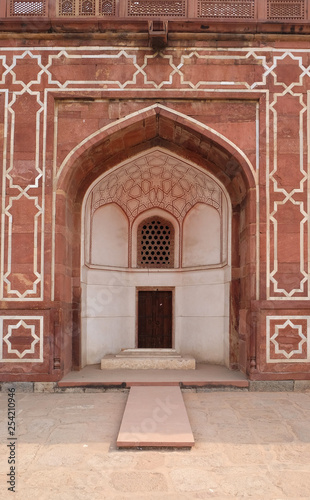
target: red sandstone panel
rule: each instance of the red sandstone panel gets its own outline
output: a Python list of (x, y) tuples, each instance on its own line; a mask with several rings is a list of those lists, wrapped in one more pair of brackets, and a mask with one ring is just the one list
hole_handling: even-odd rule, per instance
[(4, 375), (12, 373), (19, 374), (21, 380), (26, 380), (29, 375), (49, 374), (52, 361), (49, 357), (52, 355), (50, 339), (51, 318), (49, 310), (27, 310), (18, 310), (2, 311), (0, 318), (0, 375), (2, 379), (6, 379)]
[[(4, 199), (5, 205), (5, 233), (6, 237), (4, 259), (4, 297), (15, 300), (25, 298), (32, 300), (41, 297), (41, 282), (42, 278), (41, 259), (42, 209), (42, 167), (39, 162), (40, 140), (39, 130), (40, 116), (38, 112), (41, 108), (38, 94), (33, 95), (26, 92), (20, 95), (14, 94), (9, 104), (9, 112), (11, 128), (10, 154), (7, 159), (6, 168), (6, 191), (7, 195)], [(17, 155), (25, 160), (16, 159)]]
[[(257, 82), (261, 81), (263, 73), (262, 61), (260, 57), (239, 53), (236, 59), (234, 55), (229, 56), (223, 52), (221, 55), (218, 51), (205, 55), (196, 51), (192, 51), (191, 53), (182, 57), (180, 71), (182, 84), (187, 84), (195, 88), (218, 88), (224, 84), (232, 86), (235, 88), (248, 88)], [(231, 63), (235, 59), (235, 63)]]
[[(274, 153), (271, 157), (269, 178), (270, 214), (269, 212), (270, 231), (268, 235), (270, 244), (270, 296), (275, 298), (286, 297), (308, 297), (309, 281), (307, 267), (308, 258), (307, 195), (307, 158), (306, 105), (305, 101), (300, 93), (303, 89), (297, 76), (304, 73), (300, 60), (288, 59), (295, 65), (287, 64), (287, 56), (283, 59), (276, 60), (277, 66), (274, 70), (274, 80), (279, 86), (279, 77), (283, 77), (281, 89), (274, 96), (270, 108), (273, 120), (272, 146)], [(287, 92), (288, 85), (294, 88), (294, 93)], [(295, 88), (294, 81), (300, 84)]]
[(113, 88), (121, 88), (130, 82), (134, 83), (135, 79), (135, 74), (138, 68), (135, 65), (135, 55), (126, 53), (121, 50), (111, 52), (107, 51), (98, 53), (98, 51), (88, 52), (86, 57), (82, 50), (80, 53), (70, 51), (70, 49), (61, 54), (60, 57), (53, 58), (52, 63), (49, 69), (51, 75), (52, 81), (59, 82), (65, 86), (86, 86), (87, 84), (99, 88), (105, 85), (109, 85)]
[[(257, 344), (258, 360), (258, 373), (266, 374), (267, 378), (271, 374), (276, 374), (278, 380), (280, 374), (290, 374), (291, 378), (302, 373), (308, 374), (310, 368), (310, 317), (306, 308), (304, 307), (297, 309), (275, 309), (265, 310), (260, 313)], [(303, 377), (308, 378), (307, 374)]]

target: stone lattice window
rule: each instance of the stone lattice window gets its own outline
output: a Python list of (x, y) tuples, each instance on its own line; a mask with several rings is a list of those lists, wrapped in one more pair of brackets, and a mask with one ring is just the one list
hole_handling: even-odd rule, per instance
[(128, 16), (158, 16), (162, 17), (167, 16), (173, 17), (174, 16), (185, 17), (186, 9), (186, 4), (185, 0), (128, 0)]
[(305, 18), (305, 0), (268, 0), (267, 5), (267, 19), (275, 20), (280, 19), (288, 19), (295, 20), (301, 19), (301, 20)]
[(45, 16), (46, 12), (46, 8), (47, 0), (11, 0), (10, 5), (10, 16)]
[(58, 0), (58, 16), (114, 16), (115, 14), (116, 0)]
[(75, 5), (74, 0), (59, 0), (59, 15), (67, 16), (76, 14), (75, 13)]
[(153, 217), (144, 220), (138, 227), (137, 238), (137, 263), (138, 267), (165, 268), (174, 268), (174, 227), (170, 222), (160, 217), (153, 216)]
[(255, 0), (223, 0), (219, 1), (213, 0), (198, 0), (198, 17), (222, 18), (223, 19), (249, 19), (254, 18), (255, 12)]
[(95, 15), (96, 12), (95, 7), (95, 1), (93, 0), (80, 0), (79, 5), (79, 15)]

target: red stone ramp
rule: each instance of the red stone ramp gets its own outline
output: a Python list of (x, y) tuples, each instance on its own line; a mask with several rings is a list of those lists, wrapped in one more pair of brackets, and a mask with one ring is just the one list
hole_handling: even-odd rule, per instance
[(183, 398), (180, 387), (176, 386), (133, 386), (130, 390), (121, 425), (117, 440), (117, 446), (121, 448), (128, 447), (192, 447), (194, 444), (194, 440)]

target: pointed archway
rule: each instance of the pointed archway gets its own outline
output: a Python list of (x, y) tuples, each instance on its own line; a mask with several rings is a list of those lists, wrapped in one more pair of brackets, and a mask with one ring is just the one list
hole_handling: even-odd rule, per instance
[[(239, 317), (246, 317), (251, 300), (255, 300), (255, 253), (256, 247), (252, 229), (256, 222), (255, 217), (256, 190), (255, 175), (251, 164), (244, 154), (232, 143), (208, 127), (183, 115), (178, 114), (160, 105), (155, 105), (131, 116), (94, 134), (73, 150), (60, 167), (57, 183), (56, 204), (56, 213), (65, 206), (66, 217), (58, 220), (56, 239), (65, 231), (69, 238), (69, 255), (72, 260), (66, 259), (65, 272), (73, 277), (72, 305), (73, 321), (73, 365), (77, 367), (81, 366), (81, 288), (80, 281), (81, 243), (81, 225), (82, 202), (90, 186), (101, 176), (134, 157), (155, 147), (163, 148), (172, 154), (201, 168), (216, 179), (227, 193), (231, 204), (232, 246), (231, 262), (232, 270), (229, 299), (230, 320), (229, 322), (230, 366), (248, 372), (253, 354), (253, 337), (250, 330), (240, 328)], [(64, 273), (64, 263), (60, 261), (55, 263), (55, 275)], [(71, 351), (67, 340), (67, 360)], [(57, 298), (61, 301), (61, 288)]]

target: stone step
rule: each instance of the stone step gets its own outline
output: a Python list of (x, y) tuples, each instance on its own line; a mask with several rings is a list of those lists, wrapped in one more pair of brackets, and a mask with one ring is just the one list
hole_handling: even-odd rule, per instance
[(121, 357), (176, 357), (181, 358), (181, 355), (174, 349), (159, 349), (153, 348), (155, 349), (145, 348), (138, 348), (136, 349), (130, 348), (128, 349), (123, 349), (119, 352), (121, 353), (116, 354), (116, 358)]
[(121, 448), (138, 447), (192, 447), (194, 444), (194, 439), (180, 388), (176, 386), (159, 386), (145, 387), (137, 386), (130, 389), (117, 440), (117, 446)]
[(106, 355), (101, 361), (101, 370), (122, 369), (131, 369), (135, 370), (142, 369), (158, 369), (181, 370), (195, 370), (196, 366), (196, 363), (194, 358), (187, 356), (174, 356), (162, 355), (164, 356), (145, 354), (143, 355), (135, 356), (117, 355)]

